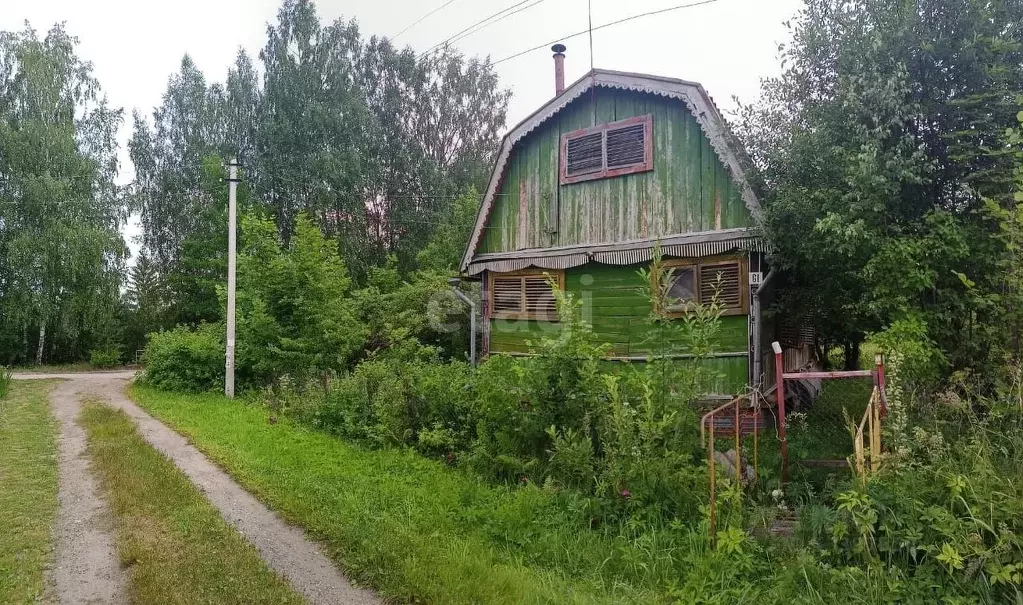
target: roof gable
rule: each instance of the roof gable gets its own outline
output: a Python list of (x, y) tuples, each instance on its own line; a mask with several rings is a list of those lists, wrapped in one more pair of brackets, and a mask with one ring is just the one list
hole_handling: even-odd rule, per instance
[(755, 220), (759, 222), (760, 205), (745, 176), (741, 160), (744, 154), (709, 95), (698, 83), (664, 77), (604, 70), (593, 70), (517, 125), (505, 135), (483, 201), (477, 215), (475, 225), (460, 266), (462, 272), (466, 271), (477, 250), (511, 157), (517, 144), (533, 131), (556, 116), (571, 103), (594, 87), (653, 94), (682, 101), (693, 115), (717, 156), (739, 186), (743, 201)]

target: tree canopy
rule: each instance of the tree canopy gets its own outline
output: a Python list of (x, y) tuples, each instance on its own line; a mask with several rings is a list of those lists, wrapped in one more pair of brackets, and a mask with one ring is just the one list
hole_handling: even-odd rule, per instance
[(395, 254), (403, 273), (415, 268), (417, 254), (460, 193), (484, 179), (504, 125), (509, 92), (500, 88), (491, 63), (445, 49), (427, 56), (394, 47), (387, 38), (363, 37), (355, 21), (342, 19), (322, 24), (311, 1), (289, 0), (284, 3), (259, 55), (259, 76), (250, 58), (241, 51), (224, 84), (210, 84), (187, 56), (170, 80), (161, 105), (154, 110), (151, 122), (137, 112), (130, 147), (137, 174), (134, 203), (141, 216), (144, 243), (165, 273), (174, 270), (189, 235), (203, 229), (213, 199), (201, 183), (203, 158), (241, 156), (252, 187), (253, 203), (269, 211), (285, 242), (293, 234), (297, 215), (303, 212), (335, 242), (357, 280)]
[(998, 322), (977, 292), (993, 292), (1001, 287), (996, 262), (1004, 250), (992, 235), (995, 226), (984, 209), (984, 197), (1007, 204), (1011, 198), (1011, 163), (1003, 152), (1005, 129), (1012, 126), (1023, 96), (1023, 4), (1013, 0), (940, 0), (851, 2), (844, 0), (809, 0), (790, 24), (793, 40), (780, 48), (783, 74), (764, 82), (762, 98), (741, 110), (737, 127), (762, 178), (760, 185), (767, 208), (767, 233), (788, 281), (781, 304), (788, 312), (805, 317), (819, 327), (826, 346), (845, 346), (847, 361), (855, 363), (857, 347), (866, 334), (902, 321), (921, 327), (926, 337), (955, 368), (980, 367), (998, 336), (985, 328)]
[(68, 360), (82, 355), (110, 322), (117, 300), (127, 251), (119, 230), (126, 217), (122, 194), (114, 181), (118, 171), (116, 134), (122, 111), (109, 107), (90, 65), (75, 54), (77, 41), (57, 25), (42, 38), (30, 27), (20, 32), (0, 32), (0, 342), (0, 362)]

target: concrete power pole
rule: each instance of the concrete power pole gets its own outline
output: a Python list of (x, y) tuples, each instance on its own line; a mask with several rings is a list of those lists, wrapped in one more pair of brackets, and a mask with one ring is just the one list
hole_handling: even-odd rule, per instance
[(238, 177), (238, 164), (236, 158), (232, 158), (229, 167), (229, 214), (228, 237), (228, 274), (227, 297), (226, 340), (226, 356), (225, 395), (229, 398), (234, 398), (235, 317), (236, 295), (236, 241), (237, 219), (237, 204), (236, 200)]

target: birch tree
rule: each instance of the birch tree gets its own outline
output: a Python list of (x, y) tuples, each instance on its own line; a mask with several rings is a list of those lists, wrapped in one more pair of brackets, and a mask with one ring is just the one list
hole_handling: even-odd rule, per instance
[(60, 356), (70, 356), (82, 347), (86, 337), (107, 321), (113, 312), (126, 250), (118, 229), (126, 215), (117, 186), (116, 133), (122, 113), (109, 107), (88, 63), (80, 60), (75, 53), (77, 41), (56, 25), (42, 39), (28, 25), (22, 32), (0, 32), (0, 320), (4, 330), (20, 335), (21, 343), (6, 352), (8, 358), (22, 359), (28, 355), (31, 330), (35, 340), (32, 358), (42, 364), (51, 342), (60, 345)]

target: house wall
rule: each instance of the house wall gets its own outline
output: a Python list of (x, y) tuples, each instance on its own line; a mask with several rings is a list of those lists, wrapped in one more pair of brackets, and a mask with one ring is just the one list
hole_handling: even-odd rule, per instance
[[(484, 253), (589, 243), (604, 243), (723, 228), (746, 227), (752, 225), (750, 214), (743, 201), (739, 189), (711, 147), (700, 126), (683, 102), (645, 93), (599, 89), (594, 94), (586, 93), (515, 146), (478, 251)], [(558, 172), (561, 134), (593, 125), (594, 111), (597, 125), (648, 114), (653, 114), (653, 171), (559, 186)]]
[[(649, 328), (647, 322), (651, 309), (649, 300), (642, 293), (649, 285), (636, 272), (645, 265), (615, 266), (592, 263), (565, 271), (565, 290), (582, 302), (583, 317), (592, 325), (596, 339), (612, 345), (612, 354), (617, 357), (641, 357), (652, 353), (648, 340)], [(736, 394), (743, 390), (749, 379), (748, 336), (748, 315), (721, 316), (721, 330), (715, 343), (715, 354), (723, 356), (708, 359), (703, 363), (723, 377), (715, 384), (707, 387), (714, 394)], [(556, 334), (559, 327), (558, 323), (527, 320), (508, 320), (488, 318), (490, 331), (490, 353), (529, 353), (528, 340), (539, 340), (544, 334)]]

